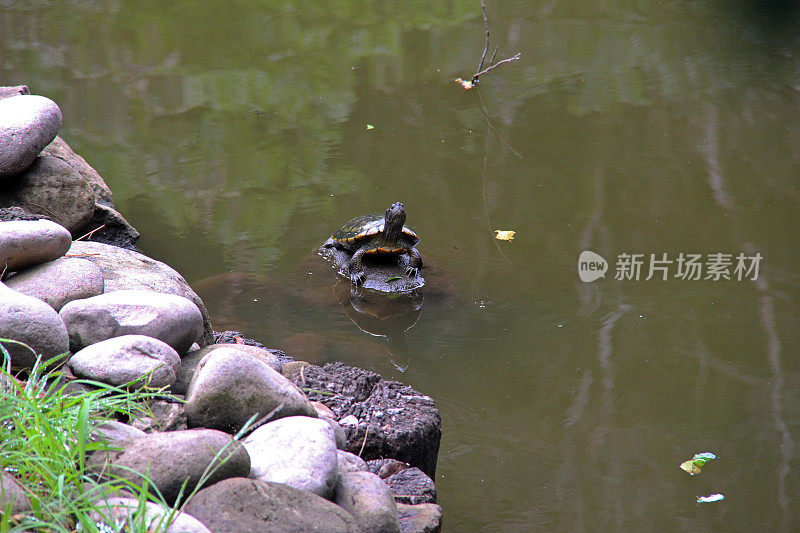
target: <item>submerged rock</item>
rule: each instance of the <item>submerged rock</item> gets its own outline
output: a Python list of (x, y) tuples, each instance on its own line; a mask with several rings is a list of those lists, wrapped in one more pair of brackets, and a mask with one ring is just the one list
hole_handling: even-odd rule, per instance
[(231, 478), (202, 489), (187, 502), (184, 511), (199, 519), (214, 532), (259, 533), (301, 533), (317, 531), (328, 533), (354, 533), (359, 531), (352, 516), (340, 507), (313, 493), (284, 484), (241, 478)]
[(397, 504), (401, 533), (437, 533), (441, 530), (442, 518), (442, 510), (439, 505), (430, 503), (415, 505)]
[(78, 258), (63, 258), (24, 269), (6, 280), (6, 285), (17, 292), (38, 298), (58, 311), (67, 303), (74, 300), (82, 299), (103, 294), (104, 284), (102, 273), (99, 268), (90, 261)]
[(30, 166), (43, 149), (54, 139), (62, 125), (62, 114), (57, 104), (48, 98), (34, 95), (23, 94), (0, 99), (0, 179), (16, 175)]
[(253, 431), (243, 442), (250, 455), (252, 462), (252, 469), (250, 477), (261, 480), (282, 483), (314, 493), (327, 499), (331, 498), (337, 482), (338, 470), (338, 458), (333, 431), (324, 420), (298, 416), (281, 419), (267, 424)]
[(180, 354), (185, 353), (202, 333), (203, 329), (202, 317), (199, 310), (190, 300), (176, 295), (140, 290), (113, 291), (86, 299), (72, 301), (64, 306), (60, 312), (69, 332), (71, 349), (77, 351), (98, 342), (125, 335), (143, 335), (160, 340), (170, 345)]

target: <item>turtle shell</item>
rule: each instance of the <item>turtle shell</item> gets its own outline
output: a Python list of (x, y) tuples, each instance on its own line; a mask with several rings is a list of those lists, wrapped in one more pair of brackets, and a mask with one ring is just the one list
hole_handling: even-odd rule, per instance
[[(365, 244), (371, 239), (376, 239), (376, 249), (380, 246), (378, 242), (383, 233), (385, 223), (384, 214), (369, 214), (353, 218), (332, 235), (332, 239), (345, 248), (354, 250)], [(410, 228), (404, 225), (400, 239), (405, 241), (412, 246), (416, 245), (420, 240), (417, 234)]]

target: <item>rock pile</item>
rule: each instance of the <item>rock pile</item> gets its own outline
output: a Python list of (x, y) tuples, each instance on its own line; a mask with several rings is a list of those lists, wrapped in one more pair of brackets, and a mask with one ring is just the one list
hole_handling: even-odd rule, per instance
[[(437, 531), (442, 521), (433, 483), (442, 425), (432, 399), (402, 384), (383, 380), (377, 374), (339, 364), (319, 367), (287, 358), (279, 352), (242, 344), (236, 334), (222, 334), (238, 343), (216, 343), (204, 304), (176, 271), (137, 252), (108, 244), (133, 245), (138, 234), (114, 209), (110, 193), (98, 174), (56, 137), (62, 118), (58, 105), (21, 88), (0, 88), (0, 296), (0, 344), (9, 353), (12, 370), (25, 374), (40, 357), (63, 365), (64, 375), (118, 386), (166, 388), (173, 395), (150, 405), (153, 417), (98, 424), (94, 435), (115, 445), (114, 451), (93, 453), (87, 463), (100, 476), (115, 475), (139, 484), (146, 475), (170, 504), (198, 489), (172, 524), (173, 531)], [(30, 512), (30, 505), (16, 479), (2, 472), (0, 509), (9, 503), (14, 513)], [(98, 503), (122, 518), (137, 508), (138, 502), (122, 494)], [(149, 502), (147, 519), (158, 520), (166, 510)], [(72, 239), (97, 229), (91, 236), (107, 242), (86, 242)], [(233, 438), (247, 425), (244, 436)]]

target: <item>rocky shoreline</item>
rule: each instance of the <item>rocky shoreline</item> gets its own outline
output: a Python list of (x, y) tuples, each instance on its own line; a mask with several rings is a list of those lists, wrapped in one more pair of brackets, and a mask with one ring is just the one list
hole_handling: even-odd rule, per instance
[[(115, 446), (111, 451), (90, 454), (87, 462), (97, 478), (112, 475), (138, 483), (146, 473), (169, 504), (186, 503), (167, 531), (374, 531), (433, 532), (441, 528), (441, 508), (437, 505), (434, 479), (442, 424), (433, 399), (401, 383), (383, 380), (377, 373), (333, 362), (321, 367), (294, 359), (233, 332), (214, 333), (205, 305), (177, 271), (134, 250), (138, 233), (115, 208), (110, 190), (99, 175), (58, 136), (63, 116), (56, 104), (21, 87), (0, 87), (0, 343), (10, 355), (11, 367), (23, 380), (39, 356), (61, 369), (61, 379), (90, 380), (115, 386), (163, 388), (171, 394), (149, 404), (151, 415), (95, 424), (95, 435)], [(13, 514), (30, 512), (31, 505), (11, 474), (2, 472), (0, 510), (10, 501)], [(119, 514), (131, 513), (139, 503), (123, 494), (111, 494), (97, 503)], [(187, 503), (180, 500), (196, 487), (210, 464), (218, 467)], [(156, 518), (170, 511), (151, 502), (146, 511)]]

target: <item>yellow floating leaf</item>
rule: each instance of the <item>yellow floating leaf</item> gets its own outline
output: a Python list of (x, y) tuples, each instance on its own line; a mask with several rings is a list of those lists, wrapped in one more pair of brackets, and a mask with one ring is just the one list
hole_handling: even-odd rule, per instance
[(474, 87), (474, 83), (472, 81), (468, 80), (464, 80), (461, 78), (457, 78), (456, 77), (455, 82), (459, 83), (466, 90), (468, 90)]
[(367, 130), (371, 130), (374, 129), (374, 125), (368, 124), (367, 123), (366, 128)]
[(515, 231), (509, 230), (494, 230), (494, 238), (500, 240), (504, 240), (509, 241), (513, 240), (515, 235)]
[(689, 460), (681, 463), (680, 468), (687, 472), (691, 475), (695, 475), (701, 473), (701, 467), (697, 466), (693, 460)]

